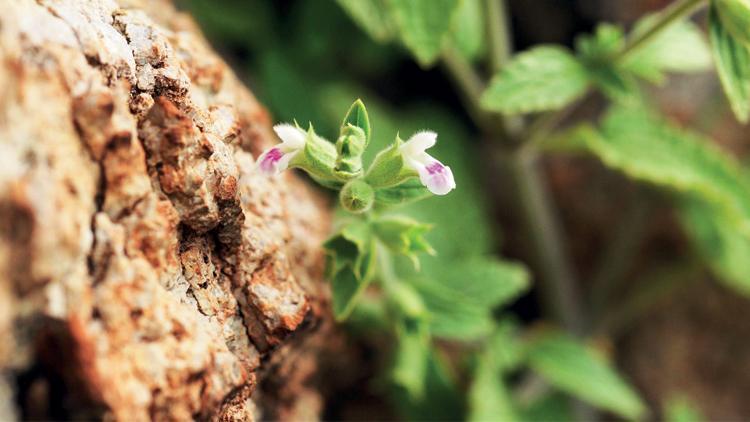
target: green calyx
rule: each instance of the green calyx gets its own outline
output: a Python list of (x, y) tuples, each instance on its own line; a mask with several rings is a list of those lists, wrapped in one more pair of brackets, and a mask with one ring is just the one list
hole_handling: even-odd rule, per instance
[(343, 183), (340, 178), (336, 175), (335, 169), (337, 153), (335, 147), (331, 143), (317, 135), (311, 125), (307, 131), (305, 146), (300, 153), (295, 156), (290, 163), (289, 167), (299, 168), (305, 171), (315, 180), (319, 183), (327, 187), (335, 188)]
[(365, 179), (370, 185), (377, 189), (392, 187), (400, 184), (417, 175), (415, 171), (405, 166), (403, 157), (400, 151), (400, 147), (404, 142), (397, 136), (395, 142), (389, 147), (382, 151), (376, 156), (367, 173)]
[(340, 193), (340, 202), (343, 208), (352, 213), (362, 213), (371, 209), (375, 201), (375, 190), (367, 183), (360, 179), (354, 179), (345, 184)]

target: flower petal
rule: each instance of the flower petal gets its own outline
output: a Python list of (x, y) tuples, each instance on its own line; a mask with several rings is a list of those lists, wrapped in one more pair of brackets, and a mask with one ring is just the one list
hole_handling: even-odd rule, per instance
[(432, 193), (436, 195), (445, 195), (456, 187), (455, 181), (450, 167), (444, 165), (435, 159), (425, 165), (422, 165), (417, 168), (421, 183)]
[(289, 154), (284, 154), (279, 147), (274, 147), (267, 150), (258, 157), (257, 165), (261, 173), (268, 176), (276, 175), (286, 168), (290, 159), (288, 158)]
[(298, 150), (304, 147), (306, 136), (305, 132), (293, 125), (284, 123), (285, 124), (278, 124), (273, 127), (274, 130), (278, 136), (282, 141), (282, 148), (286, 151)]
[(404, 155), (415, 157), (436, 144), (437, 133), (430, 131), (420, 131), (411, 136), (408, 141), (401, 146), (401, 150)]

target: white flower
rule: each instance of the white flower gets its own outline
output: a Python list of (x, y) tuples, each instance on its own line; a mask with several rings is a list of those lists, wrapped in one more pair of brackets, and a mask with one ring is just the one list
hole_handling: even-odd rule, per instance
[(291, 160), (304, 148), (306, 141), (306, 133), (298, 127), (288, 124), (279, 124), (272, 127), (282, 142), (282, 143), (265, 151), (258, 157), (257, 166), (263, 174), (270, 176), (278, 174), (287, 168)]
[(435, 132), (427, 131), (423, 131), (415, 134), (399, 148), (406, 166), (412, 169), (418, 173), (421, 183), (432, 193), (438, 195), (444, 195), (448, 193), (456, 187), (455, 181), (450, 167), (446, 166), (425, 152), (425, 150), (435, 145), (437, 136)]

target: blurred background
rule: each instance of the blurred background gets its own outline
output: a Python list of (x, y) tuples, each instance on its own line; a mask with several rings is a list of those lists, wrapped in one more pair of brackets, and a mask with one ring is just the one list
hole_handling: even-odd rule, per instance
[[(195, 17), (212, 43), (271, 112), (274, 122), (296, 120), (302, 124), (313, 122), (318, 133), (334, 140), (343, 114), (354, 98), (362, 98), (369, 109), (377, 145), (386, 145), (400, 129), (402, 138), (427, 127), (440, 133), (435, 155), (452, 167), (460, 188), (449, 196), (430, 199), (408, 210), (439, 227), (429, 238), (443, 262), (460, 262), (477, 255), (494, 254), (529, 263), (528, 245), (505, 191), (511, 187), (495, 173), (479, 134), (467, 116), (450, 78), (439, 66), (425, 70), (419, 67), (403, 48), (395, 44), (377, 44), (361, 31), (333, 0), (181, 0), (177, 3)], [(596, 322), (600, 349), (608, 352), (654, 410), (674, 396), (686, 397), (710, 420), (733, 420), (750, 416), (750, 317), (750, 302), (715, 282), (691, 249), (672, 211), (668, 195), (620, 176), (588, 157), (556, 156), (543, 162), (548, 184), (562, 220), (569, 250), (584, 291), (589, 291), (603, 276), (596, 271), (606, 245), (619, 236), (628, 236), (629, 260), (610, 263), (624, 279), (599, 307)], [(592, 32), (598, 22), (613, 22), (629, 27), (636, 19), (669, 3), (664, 0), (512, 0), (508, 2), (514, 48), (519, 51), (544, 42), (572, 46), (577, 34)], [(714, 72), (687, 76), (672, 76), (667, 83), (649, 90), (663, 112), (671, 117), (711, 136), (717, 143), (744, 159), (750, 138), (731, 115)], [(364, 364), (330, 390), (325, 419), (381, 419), (393, 416), (375, 382), (377, 369)], [(521, 322), (534, 326), (544, 320), (535, 287), (509, 309)], [(568, 120), (595, 118), (606, 102), (594, 94)], [(441, 271), (442, 267), (427, 260), (423, 271)], [(363, 345), (360, 358), (367, 363), (372, 352)], [(695, 20), (705, 27), (703, 14)], [(617, 306), (628, 297), (628, 307)]]

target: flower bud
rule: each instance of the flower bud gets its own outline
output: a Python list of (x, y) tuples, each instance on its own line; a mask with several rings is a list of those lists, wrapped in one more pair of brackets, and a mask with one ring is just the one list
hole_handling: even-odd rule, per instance
[(341, 129), (341, 135), (338, 139), (336, 145), (337, 155), (335, 169), (336, 174), (341, 178), (348, 179), (357, 177), (362, 174), (362, 154), (364, 153), (367, 141), (364, 129), (348, 124)]
[(340, 202), (343, 208), (352, 213), (362, 213), (367, 211), (372, 208), (375, 200), (375, 193), (372, 187), (364, 181), (360, 179), (354, 179), (345, 184), (340, 193)]

